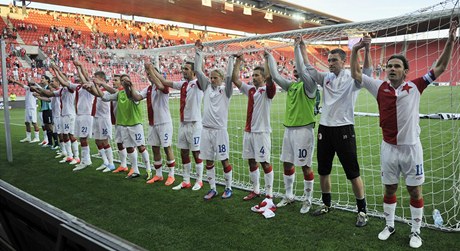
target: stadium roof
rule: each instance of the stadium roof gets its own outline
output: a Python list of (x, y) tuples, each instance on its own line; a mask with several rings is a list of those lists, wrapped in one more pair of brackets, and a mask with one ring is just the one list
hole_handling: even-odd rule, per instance
[[(133, 15), (193, 24), (235, 30), (244, 31), (250, 33), (262, 34), (269, 33), (328, 25), (347, 23), (351, 21), (307, 8), (281, 0), (237, 0), (239, 1), (210, 0), (212, 7), (203, 6), (203, 0), (112, 0), (108, 1), (88, 0), (69, 1), (67, 0), (35, 0), (35, 2), (88, 9), (118, 13), (125, 15)], [(248, 15), (243, 14), (244, 8), (251, 10), (252, 14)], [(233, 5), (233, 11), (225, 8), (225, 3)], [(270, 12), (272, 16), (272, 20), (268, 20)]]

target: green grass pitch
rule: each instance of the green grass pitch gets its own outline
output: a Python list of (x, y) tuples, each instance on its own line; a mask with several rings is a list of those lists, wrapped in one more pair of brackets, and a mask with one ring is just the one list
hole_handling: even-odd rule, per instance
[[(247, 192), (235, 189), (234, 197), (225, 201), (219, 197), (207, 202), (202, 199), (208, 188), (207, 183), (201, 191), (174, 191), (162, 184), (146, 185), (143, 179), (127, 180), (120, 174), (104, 174), (93, 170), (102, 163), (100, 159), (93, 159), (93, 166), (75, 174), (68, 165), (57, 163), (51, 150), (41, 148), (34, 144), (22, 144), (17, 142), (24, 137), (23, 109), (12, 109), (11, 114), (11, 127), (14, 159), (13, 163), (7, 163), (3, 111), (0, 112), (0, 178), (44, 201), (97, 226), (150, 250), (210, 249), (233, 250), (306, 250), (310, 249), (325, 250), (351, 249), (362, 250), (408, 250), (410, 226), (397, 222), (397, 233), (385, 242), (377, 240), (377, 234), (385, 226), (384, 219), (372, 217), (365, 228), (354, 227), (356, 213), (334, 209), (330, 214), (320, 217), (299, 214), (301, 203), (278, 209), (275, 218), (267, 220), (249, 209), (260, 200), (247, 202), (241, 199)], [(452, 186), (459, 179), (458, 139), (459, 121), (449, 120), (430, 120), (424, 119), (420, 121), (421, 137), (424, 148), (426, 179), (424, 187), (427, 223), (432, 223), (431, 214), (434, 206), (445, 212), (455, 204)], [(369, 210), (381, 211), (382, 193), (379, 171), (379, 150), (381, 135), (377, 117), (356, 117), (355, 127), (359, 146), (358, 150), (359, 160), (366, 189)], [(247, 97), (236, 94), (231, 101), (228, 130), (231, 140), (231, 151), (230, 160), (233, 165), (235, 178), (244, 183), (249, 181), (247, 162), (241, 159), (241, 144), (245, 120)], [(429, 87), (422, 96), (421, 113), (453, 112), (459, 114), (460, 100), (460, 87)], [(284, 108), (285, 93), (277, 93), (272, 104), (272, 162), (275, 172), (275, 190), (284, 193), (282, 181), (282, 166), (279, 160), (281, 141), (284, 129), (282, 125)], [(422, 228), (423, 250), (458, 250), (460, 233), (448, 233)], [(354, 206), (354, 200), (349, 182), (345, 178), (340, 164), (336, 163), (333, 175), (333, 201), (338, 204)], [(356, 112), (377, 112), (376, 100), (363, 89), (356, 103)], [(401, 185), (397, 204), (406, 204), (397, 211), (400, 216), (408, 217), (408, 195)], [(178, 100), (171, 100), (171, 109), (173, 116), (176, 138), (178, 125)], [(314, 198), (320, 199), (319, 179), (316, 175)], [(302, 194), (302, 183), (296, 182), (297, 196)], [(301, 170), (297, 168), (297, 181), (301, 181)], [(222, 173), (220, 164), (217, 164), (218, 175)], [(459, 220), (454, 211), (449, 216)], [(180, 164), (179, 156), (176, 151), (176, 161)], [(316, 174), (316, 155), (313, 166)], [(92, 142), (92, 153), (97, 152)], [(182, 177), (176, 176), (176, 184)], [(218, 187), (221, 193), (224, 188)]]

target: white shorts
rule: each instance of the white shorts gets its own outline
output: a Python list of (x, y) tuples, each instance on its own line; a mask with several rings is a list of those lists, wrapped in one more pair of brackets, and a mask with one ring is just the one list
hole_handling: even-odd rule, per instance
[(91, 138), (92, 136), (92, 129), (93, 117), (90, 115), (78, 115), (76, 116), (75, 125), (75, 132), (74, 136), (80, 138)]
[(292, 163), (296, 166), (306, 166), (311, 167), (312, 165), (315, 141), (314, 131), (312, 126), (305, 126), (301, 127), (289, 127), (285, 128), (283, 140), (282, 151), (280, 158), (281, 161), (286, 162)]
[(243, 153), (242, 155), (243, 159), (254, 159), (258, 162), (265, 162), (270, 163), (270, 159), (271, 143), (270, 133), (265, 132), (261, 133), (248, 132), (244, 132), (243, 147)]
[(39, 114), (38, 115), (37, 120), (40, 125), (44, 125), (43, 120), (43, 112), (41, 111), (37, 113)]
[(147, 145), (154, 146), (156, 146), (167, 147), (172, 145), (173, 129), (172, 123), (166, 123), (157, 125), (151, 126), (149, 126), (148, 132)]
[(112, 135), (112, 126), (110, 117), (106, 118), (100, 117), (94, 117), (93, 121), (92, 132), (92, 138), (99, 140), (111, 139)]
[(53, 117), (54, 131), (54, 132), (58, 134), (62, 134), (63, 132), (61, 122), (61, 117)]
[(34, 108), (28, 108), (30, 109), (25, 109), (25, 122), (32, 123), (37, 123), (37, 110)]
[(136, 147), (141, 146), (145, 144), (144, 133), (143, 127), (141, 123), (137, 125), (133, 126), (117, 126), (117, 130), (120, 133), (122, 142), (120, 143), (123, 143), (124, 147)]
[(423, 150), (420, 142), (414, 145), (393, 145), (383, 141), (381, 145), (381, 163), (382, 183), (385, 185), (389, 185), (398, 184), (401, 173), (405, 179), (406, 186), (419, 186), (423, 184), (425, 179), (423, 164)]
[(179, 130), (178, 141), (177, 147), (180, 149), (188, 149), (192, 151), (199, 151), (200, 149), (200, 142), (202, 127), (201, 121), (196, 121), (198, 122), (181, 122)]
[(219, 161), (225, 160), (229, 158), (229, 138), (228, 133), (226, 129), (219, 129), (203, 128), (201, 136), (200, 158), (204, 160), (221, 160)]
[(66, 116), (61, 116), (61, 125), (63, 133), (64, 134), (71, 134), (73, 135), (75, 131), (75, 116), (73, 115), (64, 115)]
[(122, 141), (122, 137), (119, 127), (121, 126), (114, 125), (113, 124), (115, 133), (114, 140), (117, 144), (120, 143), (121, 145)]

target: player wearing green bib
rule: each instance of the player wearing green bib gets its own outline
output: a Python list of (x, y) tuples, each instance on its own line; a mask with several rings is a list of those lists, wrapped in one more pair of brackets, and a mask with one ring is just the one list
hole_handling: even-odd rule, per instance
[[(266, 53), (266, 58), (268, 58), (270, 74), (278, 85), (287, 92), (285, 119), (284, 123), (285, 129), (283, 140), (282, 152), (280, 158), (283, 162), (284, 170), (283, 178), (285, 186), (285, 196), (277, 205), (277, 207), (283, 207), (293, 202), (295, 196), (293, 192), (293, 187), (295, 179), (295, 166), (301, 166), (304, 177), (304, 191), (303, 198), (305, 199), (301, 208), (300, 213), (305, 214), (310, 210), (313, 192), (314, 174), (311, 169), (314, 149), (314, 144), (315, 108), (316, 100), (317, 84), (306, 74), (299, 77), (296, 70), (294, 70), (295, 82), (284, 78), (277, 71), (275, 60), (271, 54)], [(304, 44), (299, 36), (295, 41), (296, 61), (296, 68), (303, 67), (303, 59), (300, 53), (300, 46)]]
[(147, 180), (152, 178), (151, 168), (148, 151), (146, 149), (144, 145), (145, 144), (144, 133), (142, 122), (141, 110), (140, 103), (132, 100), (132, 93), (134, 90), (129, 76), (125, 74), (121, 76), (121, 82), (124, 88), (123, 90), (120, 90), (114, 94), (104, 93), (98, 88), (99, 94), (103, 99), (105, 101), (117, 101), (116, 120), (117, 130), (120, 130), (120, 132), (122, 143), (126, 148), (131, 161), (132, 167), (126, 178), (136, 178), (140, 176), (140, 174), (137, 163), (137, 151), (135, 151), (135, 146), (141, 154), (147, 173)]

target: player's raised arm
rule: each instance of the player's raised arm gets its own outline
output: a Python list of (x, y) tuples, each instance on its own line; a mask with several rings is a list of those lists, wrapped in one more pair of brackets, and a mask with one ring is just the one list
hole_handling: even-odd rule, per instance
[(358, 83), (361, 84), (362, 82), (362, 71), (358, 61), (358, 54), (359, 50), (366, 47), (366, 44), (370, 45), (371, 40), (369, 36), (364, 36), (358, 43), (353, 46), (352, 51), (350, 62), (350, 69), (352, 78)]
[(55, 96), (54, 92), (48, 89), (46, 89), (39, 87), (36, 85), (35, 86), (31, 86), (31, 91), (38, 93), (40, 96), (49, 97), (53, 97)]
[(372, 77), (373, 69), (372, 63), (372, 59), (370, 54), (370, 50), (371, 38), (369, 35), (366, 35), (362, 38), (365, 40), (365, 44), (364, 49), (365, 47), (364, 54), (364, 62), (362, 71), (363, 73), (364, 74), (370, 77)]
[(111, 94), (113, 94), (117, 93), (118, 90), (109, 85), (106, 81), (101, 80), (97, 82), (94, 83), (99, 87), (98, 90), (101, 87), (105, 89), (105, 90)]
[[(139, 93), (136, 89), (133, 88), (132, 83), (131, 84), (131, 88), (129, 90), (130, 93), (128, 95), (128, 89), (126, 92), (129, 98), (134, 101), (136, 102), (140, 101), (144, 99)], [(146, 73), (148, 77), (149, 74), (146, 69)]]
[(94, 78), (89, 82), (85, 80), (82, 85), (85, 90), (86, 90), (91, 94), (97, 97), (101, 97), (98, 91), (99, 87), (98, 89), (96, 82), (103, 82), (103, 80), (101, 80), (98, 78)]
[(452, 21), (450, 26), (448, 38), (445, 45), (444, 49), (442, 53), (438, 59), (433, 69), (435, 77), (439, 77), (445, 70), (450, 61), (453, 48), (453, 44), (455, 39), (456, 39), (456, 35), (458, 27), (458, 21), (454, 20), (455, 21)]
[(276, 64), (276, 62), (272, 54), (267, 50), (265, 50), (264, 53), (264, 57), (266, 62), (268, 66), (268, 71), (273, 79), (282, 89), (287, 91), (292, 82), (292, 81), (289, 80), (281, 76), (278, 71)]
[(51, 67), (54, 71), (57, 78), (62, 86), (67, 87), (69, 86), (69, 81), (68, 79), (53, 62), (51, 65)]
[(25, 88), (26, 84), (25, 86), (23, 83), (12, 78), (11, 77), (8, 81), (8, 82), (14, 84), (12, 85), (16, 85), (16, 84), (22, 87), (23, 88)]
[(224, 79), (225, 85), (225, 90), (226, 96), (230, 98), (233, 93), (233, 89), (232, 74), (233, 70), (234, 62), (235, 61), (234, 56), (230, 56), (227, 66), (227, 71)]
[(84, 79), (86, 82), (90, 82), (91, 80), (87, 71), (82, 65), (80, 61), (76, 60), (72, 61), (77, 69), (80, 79), (82, 79), (82, 83)]
[[(307, 66), (305, 65), (309, 65), (308, 58), (306, 55), (306, 47), (301, 37), (297, 36), (295, 39), (294, 49), (295, 59), (295, 67), (300, 79), (303, 83), (304, 90), (305, 90), (308, 96), (312, 98), (316, 96), (317, 84), (310, 74), (311, 73), (307, 71)], [(305, 63), (304, 59), (307, 59), (307, 64)]]
[(162, 84), (169, 87), (173, 87), (173, 81), (166, 80), (159, 72), (153, 71), (155, 72), (153, 72), (155, 76), (159, 79)]
[[(295, 48), (294, 52), (295, 54), (295, 61), (300, 60), (296, 63), (296, 67), (297, 73), (298, 71), (299, 76), (304, 76), (308, 75), (312, 78), (315, 83), (320, 83), (320, 85), (322, 85), (324, 77), (326, 76), (326, 73), (319, 72), (317, 69), (310, 65), (308, 58), (306, 46), (301, 37), (298, 36), (295, 41)], [(299, 65), (298, 67), (297, 65), (298, 63)]]
[(240, 90), (242, 83), (242, 82), (240, 79), (240, 70), (242, 63), (244, 59), (242, 54), (237, 54), (236, 57), (235, 63), (233, 67), (232, 76), (232, 81)]
[(166, 88), (158, 78), (156, 77), (155, 72), (158, 72), (153, 65), (154, 64), (148, 63), (147, 64), (146, 62), (145, 67), (147, 74), (147, 76), (150, 82), (156, 86), (158, 90), (163, 91), (166, 89)]
[(132, 94), (134, 90), (133, 87), (131, 80), (124, 80), (121, 82), (125, 90), (126, 94), (128, 98), (128, 99), (133, 100), (133, 96)]
[(195, 41), (195, 49), (194, 70), (197, 78), (200, 85), (203, 90), (206, 90), (207, 86), (211, 83), (210, 79), (204, 74), (203, 69), (203, 46), (200, 40)]
[(37, 99), (48, 102), (52, 102), (51, 101), (50, 97), (48, 97), (40, 95), (40, 93), (35, 92), (34, 94), (33, 92), (33, 97), (34, 95)]

